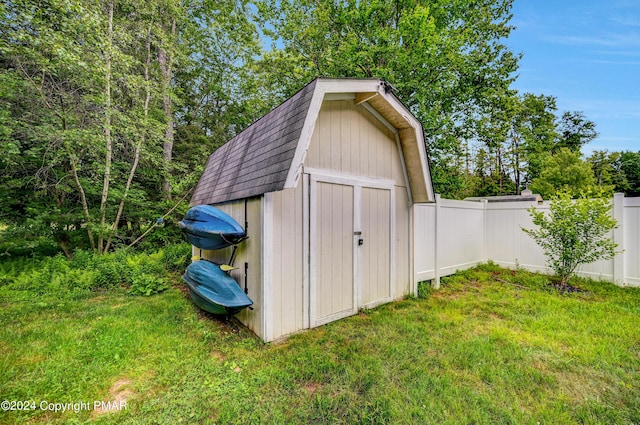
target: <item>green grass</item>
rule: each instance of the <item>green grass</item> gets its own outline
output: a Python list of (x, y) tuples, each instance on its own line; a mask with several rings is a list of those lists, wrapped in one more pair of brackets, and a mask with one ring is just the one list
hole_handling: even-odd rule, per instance
[(548, 288), (547, 276), (509, 271), (487, 265), (443, 279), (441, 291), (422, 287), (423, 298), (397, 302), (294, 336), (279, 344), (264, 344), (241, 326), (229, 325), (201, 314), (178, 287), (150, 297), (133, 297), (120, 288), (83, 297), (39, 304), (5, 299), (0, 308), (0, 399), (44, 401), (66, 403), (127, 398), (127, 410), (102, 414), (93, 411), (67, 412), (0, 412), (0, 423), (168, 423), (270, 423), (571, 424), (575, 423), (640, 424), (640, 291), (587, 280), (573, 281), (588, 292), (562, 295)]

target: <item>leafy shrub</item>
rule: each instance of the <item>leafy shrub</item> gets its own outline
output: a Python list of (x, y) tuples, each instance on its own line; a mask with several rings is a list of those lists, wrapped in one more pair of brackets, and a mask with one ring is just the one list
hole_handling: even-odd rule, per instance
[(138, 274), (144, 273), (161, 275), (165, 272), (164, 255), (162, 251), (150, 254), (144, 253), (126, 256), (126, 264), (130, 271), (132, 278)]
[(183, 272), (189, 264), (191, 260), (191, 244), (183, 243), (168, 246), (162, 249), (164, 256), (164, 261), (166, 269), (173, 272)]
[(566, 287), (569, 278), (580, 264), (587, 264), (601, 259), (606, 260), (613, 258), (616, 253), (617, 244), (608, 237), (610, 231), (616, 227), (617, 223), (610, 213), (611, 205), (609, 201), (601, 197), (597, 198), (587, 198), (584, 194), (580, 199), (572, 200), (569, 192), (561, 192), (552, 198), (548, 215), (532, 206), (528, 211), (538, 229), (522, 229), (525, 233), (529, 234), (544, 251), (549, 265), (560, 279), (560, 284)]
[(129, 293), (133, 295), (143, 295), (147, 296), (161, 292), (165, 290), (169, 287), (163, 278), (158, 276), (146, 273), (142, 273), (133, 277)]
[(125, 264), (111, 259), (105, 259), (105, 261), (99, 262), (97, 263), (95, 268), (96, 274), (94, 282), (94, 288), (111, 288), (127, 282), (129, 271)]

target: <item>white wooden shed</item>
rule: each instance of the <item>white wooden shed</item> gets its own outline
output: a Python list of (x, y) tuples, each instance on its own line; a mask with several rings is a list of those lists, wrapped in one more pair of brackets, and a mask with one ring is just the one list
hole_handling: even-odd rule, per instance
[[(211, 154), (191, 201), (192, 205), (211, 204), (225, 211), (246, 227), (249, 239), (239, 245), (234, 264), (238, 269), (231, 273), (255, 303), (253, 310), (246, 309), (235, 317), (267, 342), (305, 329), (315, 327), (356, 313), (361, 308), (368, 308), (403, 297), (417, 290), (413, 261), (413, 209), (415, 203), (434, 202), (434, 196), (421, 125), (405, 106), (389, 91), (389, 86), (380, 80), (321, 79), (314, 81)], [(229, 262), (232, 248), (216, 251), (202, 251), (194, 247), (194, 254), (219, 262)]]

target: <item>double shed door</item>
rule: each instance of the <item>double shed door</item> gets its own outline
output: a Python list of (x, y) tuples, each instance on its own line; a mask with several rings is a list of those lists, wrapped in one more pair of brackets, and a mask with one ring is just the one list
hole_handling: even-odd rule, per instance
[(393, 296), (393, 278), (395, 270), (394, 235), (394, 187), (392, 182), (342, 178), (321, 177), (312, 174), (310, 181), (310, 284), (309, 311), (311, 327), (318, 326), (356, 313), (359, 307), (369, 307), (391, 300)]

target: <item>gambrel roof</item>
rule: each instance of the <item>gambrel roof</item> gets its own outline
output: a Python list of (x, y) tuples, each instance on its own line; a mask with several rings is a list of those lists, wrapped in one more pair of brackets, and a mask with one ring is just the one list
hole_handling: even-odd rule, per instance
[(295, 187), (299, 178), (322, 102), (326, 95), (353, 94), (355, 104), (361, 104), (393, 130), (398, 136), (414, 202), (432, 202), (434, 197), (424, 141), (422, 126), (410, 112), (388, 89), (388, 85), (380, 80), (338, 79), (319, 78), (313, 81), (279, 106), (254, 123), (211, 154), (191, 200), (191, 205), (212, 204), (247, 198)]

